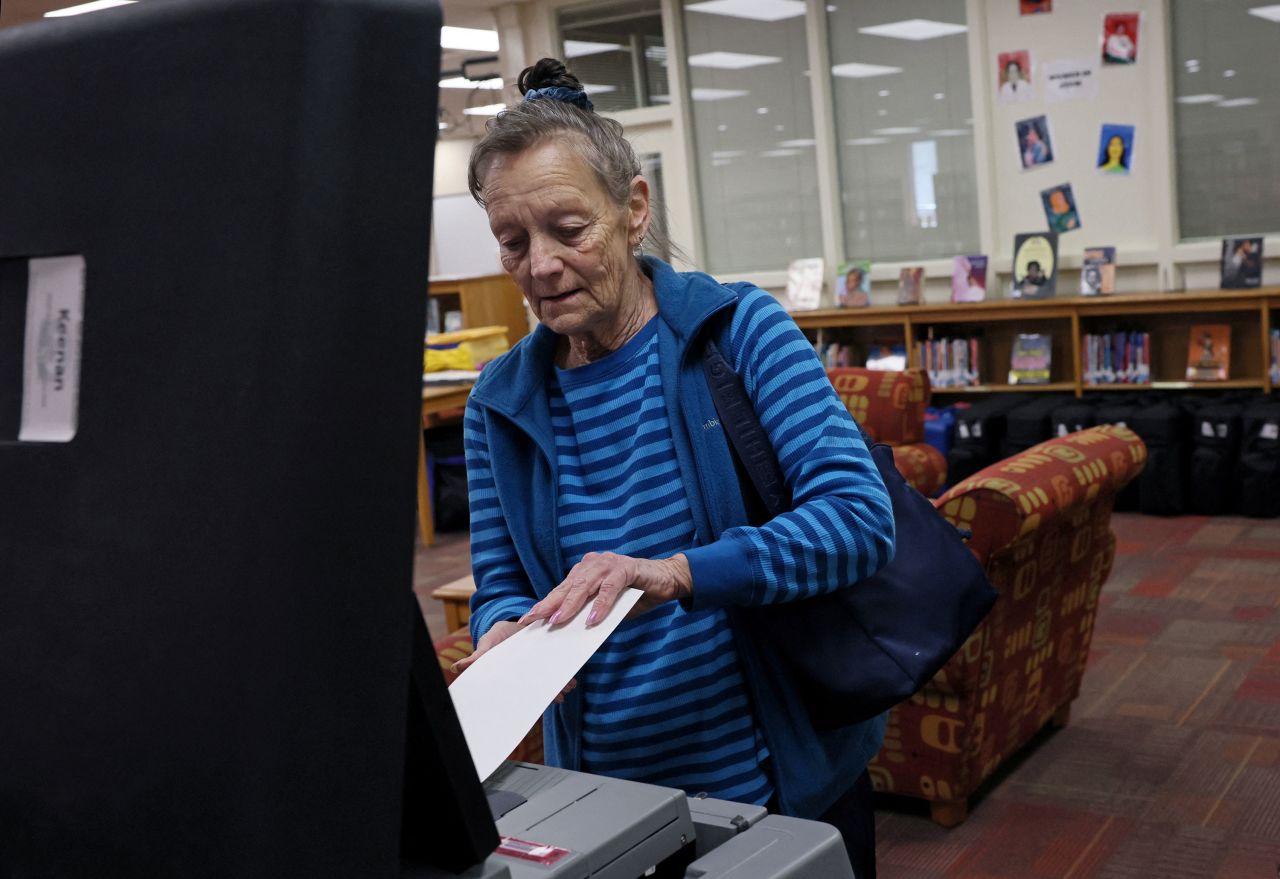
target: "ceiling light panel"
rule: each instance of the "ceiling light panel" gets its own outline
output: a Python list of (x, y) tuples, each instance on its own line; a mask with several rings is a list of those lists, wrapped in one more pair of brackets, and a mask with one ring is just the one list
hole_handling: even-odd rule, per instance
[(463, 110), (464, 115), (487, 116), (492, 116), (506, 109), (506, 103), (497, 103), (493, 104), (467, 108)]
[(1256, 7), (1248, 9), (1249, 14), (1274, 22), (1280, 23), (1280, 3), (1271, 5)]
[(695, 55), (688, 56), (687, 62), (689, 66), (719, 69), (736, 70), (779, 63), (783, 60), (779, 57), (720, 51), (714, 51)]
[(685, 9), (691, 11), (735, 17), (768, 22), (778, 21), (803, 16), (805, 12), (804, 0), (705, 0), (686, 5)]
[(833, 76), (849, 78), (866, 78), (901, 73), (903, 68), (855, 62), (848, 62), (833, 66), (831, 70)]
[(870, 35), (917, 41), (937, 38), (967, 32), (967, 26), (924, 19), (912, 19), (857, 29), (861, 33)]
[(499, 39), (497, 31), (481, 29), (444, 26), (441, 29), (441, 47), (445, 49), (469, 51), (497, 52), (499, 48)]
[(564, 58), (576, 58), (616, 51), (624, 50), (623, 44), (575, 40), (564, 40)]
[(136, 2), (136, 0), (95, 0), (91, 2), (55, 10), (44, 13), (44, 17), (65, 17), (89, 13)]
[(1223, 100), (1216, 105), (1221, 108), (1229, 108), (1251, 106), (1255, 105), (1259, 103), (1259, 99), (1254, 97), (1243, 97), (1231, 99)]
[(1175, 99), (1177, 103), (1184, 104), (1194, 104), (1217, 103), (1223, 99), (1223, 96), (1219, 94), (1195, 94), (1180, 96)]
[(503, 86), (503, 82), (500, 76), (478, 81), (471, 80), (461, 76), (456, 76), (439, 80), (439, 87), (454, 89), (475, 89), (500, 90)]

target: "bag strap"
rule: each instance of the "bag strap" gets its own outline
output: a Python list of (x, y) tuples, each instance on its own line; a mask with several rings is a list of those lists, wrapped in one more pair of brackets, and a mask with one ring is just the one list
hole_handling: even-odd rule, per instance
[[(714, 341), (707, 337), (703, 353), (703, 367), (719, 419), (735, 455), (735, 461), (748, 478), (746, 484), (754, 489), (757, 503), (762, 505), (768, 519), (790, 510), (791, 502), (782, 470), (769, 438), (760, 422), (741, 379), (722, 355)], [(752, 498), (748, 498), (749, 511)]]

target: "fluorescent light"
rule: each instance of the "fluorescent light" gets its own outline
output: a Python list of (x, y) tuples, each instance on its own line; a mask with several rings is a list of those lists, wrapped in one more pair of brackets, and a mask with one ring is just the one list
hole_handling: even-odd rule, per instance
[(845, 144), (851, 146), (859, 146), (876, 145), (888, 143), (890, 139), (883, 137), (863, 137), (846, 140)]
[(802, 152), (798, 149), (771, 149), (759, 153), (758, 156), (767, 158), (774, 157), (788, 157), (798, 155)]
[(601, 84), (592, 84), (582, 83), (583, 90), (587, 92), (589, 96), (595, 94), (604, 94), (617, 91), (618, 86)]
[(881, 89), (883, 90), (879, 90), (878, 95), (880, 97), (887, 97), (891, 95), (890, 90), (886, 89)]
[(1251, 8), (1247, 10), (1249, 14), (1274, 22), (1280, 23), (1280, 4), (1273, 4), (1273, 5)]
[[(749, 90), (694, 87), (691, 91), (691, 98), (695, 101), (712, 101), (728, 99), (746, 96), (750, 94)], [(650, 98), (656, 103), (670, 103), (671, 99), (670, 95), (654, 95)]]
[(719, 150), (711, 152), (712, 159), (727, 159), (739, 157), (745, 155), (745, 151), (741, 150)]
[(831, 70), (833, 76), (852, 78), (864, 78), (887, 75), (901, 72), (903, 68), (855, 62), (848, 62), (833, 66)]
[(872, 134), (879, 135), (901, 135), (918, 133), (922, 130), (918, 127), (902, 126), (897, 127), (890, 127), (873, 130)]
[(945, 99), (945, 93), (938, 92), (940, 93), (934, 93), (933, 98), (940, 101)]
[(91, 2), (55, 10), (44, 13), (44, 17), (63, 17), (83, 14), (136, 2), (136, 0), (95, 0)]
[(501, 77), (494, 77), (478, 81), (468, 79), (460, 75), (439, 80), (439, 87), (454, 89), (476, 89), (499, 90), (504, 86)]
[(770, 22), (803, 16), (805, 12), (804, 0), (705, 0), (686, 5), (686, 10)]
[(1193, 95), (1186, 95), (1175, 98), (1177, 103), (1186, 104), (1193, 104), (1216, 103), (1223, 100), (1223, 96), (1218, 94), (1197, 94)]
[(622, 50), (622, 44), (574, 40), (564, 40), (564, 52), (565, 58), (574, 58)]
[(445, 26), (441, 27), (441, 47), (445, 49), (496, 52), (499, 48), (499, 39), (497, 31), (481, 29)]
[(1237, 75), (1235, 69), (1228, 69), (1223, 71), (1222, 76), (1225, 78), (1231, 78)]
[(972, 133), (968, 129), (958, 128), (952, 129), (943, 129), (931, 130), (927, 133), (932, 136), (942, 137), (957, 136), (968, 136)]
[(966, 32), (967, 26), (924, 19), (912, 19), (902, 21), (858, 29), (860, 33), (916, 41), (941, 37)]
[(506, 109), (506, 103), (496, 103), (494, 104), (485, 105), (474, 107), (466, 108), (462, 111), (466, 115), (494, 115)]
[(785, 148), (806, 147), (815, 147), (816, 141), (810, 137), (805, 139), (796, 139), (778, 142), (777, 146)]
[(1259, 103), (1259, 99), (1252, 97), (1244, 97), (1220, 101), (1217, 106), (1223, 108), (1229, 108), (1251, 106)]
[(769, 111), (769, 107), (758, 107), (756, 111), (758, 115), (767, 115)]
[(700, 67), (733, 70), (737, 70), (771, 64), (778, 63), (783, 59), (779, 57), (720, 51), (713, 51), (696, 55), (688, 56), (687, 63), (692, 67)]

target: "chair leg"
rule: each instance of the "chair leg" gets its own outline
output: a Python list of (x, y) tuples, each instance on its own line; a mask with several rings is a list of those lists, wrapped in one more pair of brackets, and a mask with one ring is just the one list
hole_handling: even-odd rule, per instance
[(1072, 704), (1068, 703), (1059, 707), (1055, 712), (1051, 720), (1052, 727), (1056, 729), (1061, 729), (1068, 725), (1070, 721)]
[(964, 822), (967, 817), (968, 808), (967, 799), (956, 800), (930, 801), (931, 819), (938, 825), (948, 829), (953, 828)]

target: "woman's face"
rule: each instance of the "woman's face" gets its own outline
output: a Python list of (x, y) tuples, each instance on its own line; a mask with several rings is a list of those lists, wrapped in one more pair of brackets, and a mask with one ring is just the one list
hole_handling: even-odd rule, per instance
[(1058, 189), (1050, 193), (1050, 204), (1055, 213), (1064, 214), (1071, 209), (1063, 192)]
[(539, 144), (519, 154), (498, 156), (489, 166), (484, 185), (484, 196), (490, 227), (499, 244), (502, 264), (524, 293), (537, 319), (557, 333), (572, 336), (607, 333), (619, 314), (624, 295), (635, 292), (627, 287), (635, 267), (631, 253), (649, 227), (649, 196), (647, 184), (638, 175), (632, 182), (629, 203), (620, 207), (611, 200), (595, 173), (563, 139)]
[(1124, 139), (1117, 135), (1113, 135), (1109, 140), (1107, 146), (1107, 156), (1110, 162), (1114, 163), (1118, 163), (1122, 160), (1125, 150)]
[(1006, 80), (1009, 82), (1018, 82), (1021, 78), (1021, 71), (1019, 65), (1013, 62), (1009, 62), (1006, 67)]

